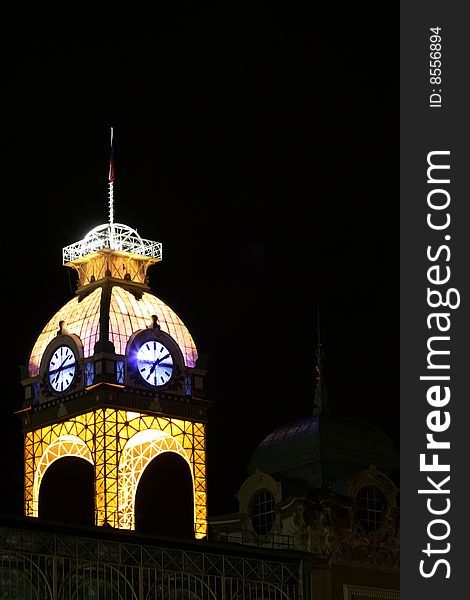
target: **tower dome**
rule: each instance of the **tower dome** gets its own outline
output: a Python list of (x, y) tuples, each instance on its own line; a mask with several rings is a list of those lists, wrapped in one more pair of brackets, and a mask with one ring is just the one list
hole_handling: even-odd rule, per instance
[(81, 240), (63, 248), (63, 264), (76, 269), (78, 273), (77, 296), (65, 304), (49, 321), (42, 330), (33, 347), (28, 364), (29, 376), (34, 377), (39, 374), (41, 360), (48, 345), (59, 332), (65, 332), (78, 337), (83, 347), (83, 358), (91, 357), (97, 350), (107, 350), (124, 356), (128, 341), (135, 332), (150, 327), (153, 317), (157, 317), (159, 328), (175, 340), (183, 355), (185, 366), (193, 368), (197, 360), (197, 349), (190, 332), (174, 310), (149, 291), (146, 268), (161, 260), (162, 248), (160, 243), (142, 238), (135, 229), (121, 223), (110, 223), (96, 226)]
[(265, 437), (252, 454), (248, 469), (251, 474), (259, 469), (267, 473), (289, 479), (312, 489), (329, 488), (341, 493), (346, 493), (347, 483), (358, 471), (369, 468), (372, 464), (387, 475), (394, 473), (399, 467), (399, 454), (393, 443), (386, 434), (374, 426), (363, 421), (337, 416), (329, 400), (324, 380), (323, 351), (319, 342), (317, 353), (317, 381), (314, 400), (315, 407), (312, 416), (290, 422), (280, 427)]
[(57, 334), (62, 323), (68, 333), (76, 335), (82, 343), (84, 358), (92, 356), (95, 350), (95, 343), (104, 341), (113, 343), (115, 354), (124, 355), (128, 341), (133, 333), (148, 327), (152, 320), (152, 316), (156, 315), (161, 329), (175, 339), (183, 354), (185, 366), (194, 367), (198, 356), (196, 346), (190, 332), (175, 311), (156, 296), (148, 291), (136, 292), (136, 287), (126, 281), (110, 283), (109, 279), (103, 279), (87, 289), (85, 294), (80, 292), (55, 313), (42, 330), (34, 344), (28, 363), (28, 370), (31, 377), (38, 375), (40, 365), (45, 349)]
[(291, 422), (278, 428), (265, 437), (252, 454), (248, 469), (251, 474), (258, 468), (265, 472), (304, 481), (308, 486), (314, 489), (325, 487), (340, 487), (361, 469), (367, 469), (372, 463), (385, 474), (390, 474), (399, 468), (399, 457), (397, 449), (387, 435), (374, 426), (358, 420), (344, 418), (322, 412), (316, 408), (313, 416)]

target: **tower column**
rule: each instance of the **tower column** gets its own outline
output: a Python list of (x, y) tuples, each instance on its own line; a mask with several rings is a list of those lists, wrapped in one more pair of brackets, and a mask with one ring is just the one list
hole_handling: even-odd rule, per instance
[(117, 411), (107, 408), (96, 411), (95, 438), (95, 521), (98, 526), (108, 525), (114, 527), (119, 527), (118, 510), (118, 473), (119, 457), (117, 428)]
[(195, 520), (195, 537), (199, 539), (204, 538), (207, 534), (207, 502), (206, 489), (205, 444), (205, 426), (201, 423), (193, 423), (193, 442), (194, 446), (193, 453), (194, 484)]
[(24, 490), (24, 510), (25, 516), (31, 517), (35, 515), (34, 498), (34, 494), (33, 490), (34, 486), (35, 469), (36, 457), (35, 459), (34, 438), (34, 432), (28, 432), (25, 434), (24, 453), (24, 479), (25, 483)]

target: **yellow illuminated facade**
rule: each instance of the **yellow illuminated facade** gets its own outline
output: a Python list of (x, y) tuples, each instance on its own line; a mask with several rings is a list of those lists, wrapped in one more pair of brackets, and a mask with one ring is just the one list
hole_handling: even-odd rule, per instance
[(205, 430), (204, 424), (113, 409), (102, 409), (85, 413), (74, 418), (41, 428), (27, 433), (25, 443), (25, 516), (38, 517), (39, 491), (44, 473), (53, 462), (64, 457), (77, 457), (85, 459), (94, 466), (96, 491), (95, 504), (95, 521), (98, 526), (106, 524), (116, 528), (135, 529), (135, 498), (140, 478), (147, 465), (162, 452), (175, 452), (186, 461), (191, 473), (193, 484), (195, 537), (202, 538), (206, 535)]
[[(206, 371), (197, 367), (198, 354), (193, 338), (179, 316), (161, 300), (152, 294), (147, 284), (146, 269), (157, 260), (108, 248), (81, 256), (79, 243), (70, 247), (79, 257), (64, 263), (78, 270), (79, 278), (76, 295), (52, 317), (37, 338), (29, 358), (27, 377), (22, 381), (25, 391), (25, 401), (21, 412), (25, 434), (25, 515), (38, 517), (41, 484), (49, 465), (65, 457), (77, 457), (93, 465), (95, 477), (95, 524), (130, 530), (135, 528), (135, 499), (141, 476), (150, 462), (167, 452), (177, 453), (186, 463), (192, 478), (195, 537), (201, 539), (207, 535), (205, 445), (205, 423), (209, 402), (204, 399), (202, 382)], [(158, 356), (147, 360), (148, 370), (138, 368), (138, 350), (144, 347), (147, 353), (163, 348)], [(68, 359), (57, 359), (66, 347)]]

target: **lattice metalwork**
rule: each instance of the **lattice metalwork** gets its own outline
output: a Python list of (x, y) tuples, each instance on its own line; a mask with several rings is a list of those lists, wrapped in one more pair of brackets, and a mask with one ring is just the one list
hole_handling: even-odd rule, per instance
[(96, 227), (86, 234), (84, 239), (63, 248), (63, 265), (102, 249), (112, 249), (122, 252), (159, 259), (162, 257), (162, 244), (154, 241), (141, 238), (137, 231), (124, 224), (118, 223), (111, 224), (103, 224)]
[(39, 532), (33, 532), (16, 528), (0, 527), (0, 597), (6, 597), (75, 600), (96, 597), (102, 600), (297, 600), (301, 599), (300, 558), (269, 559), (257, 556), (234, 557), (225, 549), (205, 553), (194, 544), (194, 550), (169, 549), (162, 547)]
[(135, 529), (135, 499), (138, 485), (143, 472), (150, 462), (164, 452), (174, 452), (185, 460), (190, 470), (193, 484), (195, 538), (204, 538), (207, 533), (205, 448), (205, 424), (183, 420), (108, 408), (104, 408), (82, 414), (74, 418), (26, 433), (25, 438), (25, 516), (38, 516), (39, 490), (44, 473), (53, 462), (63, 457), (80, 457), (94, 465), (95, 473), (95, 525), (107, 524), (116, 528)]

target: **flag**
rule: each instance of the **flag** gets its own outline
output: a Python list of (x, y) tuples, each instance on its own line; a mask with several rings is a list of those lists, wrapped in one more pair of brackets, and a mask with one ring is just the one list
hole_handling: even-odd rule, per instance
[(114, 156), (113, 135), (113, 128), (111, 128), (111, 141), (110, 160), (109, 171), (109, 175), (108, 179), (110, 183), (114, 182)]

